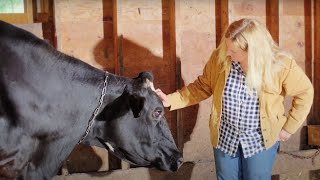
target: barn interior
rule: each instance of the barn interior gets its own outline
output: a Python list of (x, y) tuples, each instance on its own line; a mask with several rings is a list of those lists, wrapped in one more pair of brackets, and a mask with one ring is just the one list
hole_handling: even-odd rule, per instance
[[(297, 63), (305, 72), (313, 84), (315, 91), (314, 101), (311, 112), (301, 128), (287, 142), (281, 142), (273, 171), (272, 179), (277, 180), (294, 179), (292, 180), (320, 179), (320, 38), (320, 0), (133, 0), (0, 0), (0, 20), (6, 21), (31, 32), (49, 43), (58, 50), (72, 56), (76, 57), (97, 68), (126, 77), (135, 77), (142, 71), (152, 71), (155, 78), (154, 82), (155, 88), (160, 88), (166, 93), (171, 93), (183, 86), (193, 82), (202, 71), (212, 52), (219, 44), (222, 34), (230, 22), (246, 17), (257, 19), (267, 26), (274, 40), (278, 43), (280, 47), (291, 52)], [(176, 111), (166, 110), (165, 115), (178, 148), (182, 151), (185, 162), (177, 172), (165, 172), (154, 169), (134, 166), (118, 159), (104, 149), (93, 146), (78, 145), (65, 162), (55, 180), (110, 179), (144, 179), (148, 180), (187, 179), (193, 180), (206, 179), (215, 179), (215, 170), (212, 146), (209, 137), (209, 121), (211, 102), (210, 98), (197, 105)], [(287, 97), (284, 103), (287, 110), (291, 107), (291, 98)]]

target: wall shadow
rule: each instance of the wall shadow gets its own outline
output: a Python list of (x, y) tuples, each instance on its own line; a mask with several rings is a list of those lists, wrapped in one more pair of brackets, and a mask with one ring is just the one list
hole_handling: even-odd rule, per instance
[[(176, 70), (176, 74), (168, 74), (168, 63), (161, 57), (155, 55), (148, 49), (139, 45), (128, 39), (119, 36), (119, 51), (120, 55), (119, 64), (121, 68), (124, 68), (119, 72), (123, 72), (123, 76), (132, 78), (137, 76), (141, 71), (151, 71), (154, 75), (155, 79), (154, 82), (155, 88), (159, 88), (163, 90), (167, 94), (174, 92), (174, 90), (172, 91), (172, 85), (168, 84), (168, 79), (173, 76), (177, 77), (177, 82), (173, 86), (178, 86), (177, 88), (179, 89), (185, 85), (184, 81), (181, 77), (181, 62), (179, 57), (177, 57)], [(178, 117), (177, 116), (177, 111), (169, 112), (171, 111), (166, 110), (165, 115), (167, 119), (168, 123), (177, 145), (178, 145), (180, 150), (183, 150), (185, 142), (189, 141), (197, 120), (199, 105), (196, 105), (179, 110)], [(171, 177), (176, 177), (182, 173), (184, 173), (183, 178), (188, 180), (191, 176), (193, 165), (194, 167), (193, 163), (186, 163), (175, 173), (170, 173), (166, 176)], [(103, 46), (100, 45), (104, 42), (99, 42), (96, 47), (94, 51), (99, 56), (95, 56), (97, 62), (103, 62), (102, 57), (107, 61), (109, 61), (109, 65), (105, 66), (105, 69), (110, 69), (114, 68), (114, 64), (111, 59), (105, 56), (101, 56), (101, 52), (106, 51)], [(153, 180), (158, 179), (157, 174), (158, 176), (157, 170), (151, 168), (150, 173), (150, 179)], [(132, 165), (129, 167), (134, 168)]]
[[(175, 90), (185, 86), (185, 83), (181, 76), (181, 61), (179, 57), (176, 57), (176, 68), (173, 73), (168, 71), (171, 67), (170, 63), (168, 63), (170, 55), (170, 39), (168, 36), (168, 31), (170, 31), (170, 23), (168, 17), (163, 18), (163, 55), (157, 55), (149, 49), (138, 44), (122, 36), (118, 36), (118, 47), (114, 47), (113, 39), (110, 35), (111, 31), (114, 35), (113, 28), (113, 24), (117, 24), (116, 20), (110, 12), (104, 12), (104, 39), (96, 44), (93, 51), (94, 59), (95, 63), (101, 66), (102, 69), (114, 73), (116, 68), (120, 68), (121, 75), (130, 78), (136, 77), (141, 71), (151, 71), (154, 75), (155, 79), (154, 82), (155, 88), (160, 88), (164, 92), (168, 94), (174, 92)], [(174, 138), (179, 149), (183, 150), (185, 143), (189, 141), (197, 120), (199, 105), (195, 105), (180, 110), (171, 112), (166, 110), (165, 115)], [(104, 160), (99, 157), (90, 146), (79, 146), (71, 154), (68, 160), (68, 164), (74, 164), (74, 168), (69, 169), (70, 172), (91, 172), (99, 169)], [(183, 179), (190, 179), (194, 163), (188, 162), (181, 166), (181, 167), (177, 172), (168, 174), (168, 178), (176, 178), (184, 172)], [(113, 160), (112, 164), (108, 164), (110, 168), (115, 164), (114, 168), (110, 169), (121, 169), (121, 160), (115, 161)], [(158, 174), (156, 169), (150, 169), (150, 179), (154, 180), (158, 179)], [(118, 51), (118, 56), (117, 58), (119, 67), (115, 67), (114, 54), (114, 50)], [(165, 16), (167, 16), (168, 7), (162, 7)], [(80, 167), (82, 164), (92, 164), (92, 167), (85, 168), (85, 166)], [(176, 77), (176, 82), (172, 83), (169, 77)], [(88, 158), (79, 158), (76, 162), (75, 158), (85, 156)], [(110, 4), (103, 5), (107, 7)], [(109, 158), (112, 157), (109, 153)], [(79, 166), (75, 164), (81, 164)], [(134, 166), (129, 167), (134, 168)]]

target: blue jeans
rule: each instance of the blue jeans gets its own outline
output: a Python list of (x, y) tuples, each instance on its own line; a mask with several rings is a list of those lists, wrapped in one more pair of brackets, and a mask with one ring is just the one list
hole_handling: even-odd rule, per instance
[(239, 144), (238, 150), (235, 157), (232, 157), (218, 149), (214, 149), (214, 155), (216, 171), (217, 179), (220, 180), (270, 180), (272, 173), (272, 169), (276, 156), (279, 143), (278, 142), (270, 148), (252, 156), (248, 158), (244, 158), (241, 146)]

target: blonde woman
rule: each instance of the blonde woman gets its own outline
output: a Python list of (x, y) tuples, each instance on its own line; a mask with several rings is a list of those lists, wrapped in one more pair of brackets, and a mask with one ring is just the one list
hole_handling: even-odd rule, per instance
[[(211, 141), (213, 145), (217, 179), (231, 180), (236, 179), (255, 180), (270, 179), (279, 144), (279, 141), (287, 141), (292, 134), (296, 132), (306, 118), (310, 110), (313, 100), (313, 86), (304, 72), (290, 55), (281, 51), (264, 25), (254, 19), (241, 19), (230, 24), (225, 33), (218, 48), (214, 50), (201, 75), (194, 82), (172, 94), (166, 95), (160, 89), (156, 90), (165, 107), (170, 107), (170, 111), (196, 104), (213, 95), (212, 105), (209, 125)], [(288, 116), (285, 116), (285, 109), (283, 104), (284, 96), (292, 96), (293, 100)]]

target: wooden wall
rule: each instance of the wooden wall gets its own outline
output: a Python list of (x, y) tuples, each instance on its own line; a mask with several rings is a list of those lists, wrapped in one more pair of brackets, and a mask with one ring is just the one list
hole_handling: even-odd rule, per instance
[[(75, 1), (57, 0), (54, 3), (54, 13), (57, 41), (57, 49), (80, 59), (98, 68), (133, 78), (141, 71), (152, 71), (155, 76), (155, 86), (167, 93), (173, 92), (177, 89), (194, 81), (202, 70), (212, 51), (219, 44), (222, 33), (230, 22), (245, 17), (255, 18), (267, 25), (273, 37), (280, 47), (292, 53), (298, 63), (313, 81), (315, 88), (315, 99), (313, 109), (308, 120), (300, 130), (288, 141), (280, 145), (280, 151), (297, 152), (303, 155), (308, 155), (314, 152), (307, 144), (306, 124), (320, 124), (319, 118), (320, 96), (319, 81), (320, 43), (320, 1), (316, 0), (179, 0), (134, 0), (99, 0), (93, 1), (79, 0)], [(199, 179), (205, 173), (210, 176), (214, 176), (214, 167), (212, 149), (209, 140), (209, 134), (208, 121), (210, 112), (211, 98), (195, 106), (174, 112), (166, 112), (166, 116), (177, 144), (183, 152), (185, 160), (200, 165), (201, 169), (194, 168), (192, 173), (200, 173)], [(95, 147), (91, 148), (77, 147), (76, 151), (69, 157), (69, 172), (105, 171), (111, 169), (125, 169), (130, 166), (116, 160), (105, 160), (111, 158), (106, 151)], [(287, 155), (279, 154), (274, 171), (275, 174), (292, 174), (305, 172), (311, 169), (320, 169), (319, 163), (312, 167), (311, 160), (300, 160)], [(287, 98), (284, 104), (288, 110), (292, 99)], [(287, 168), (288, 163), (300, 162), (291, 167)]]

